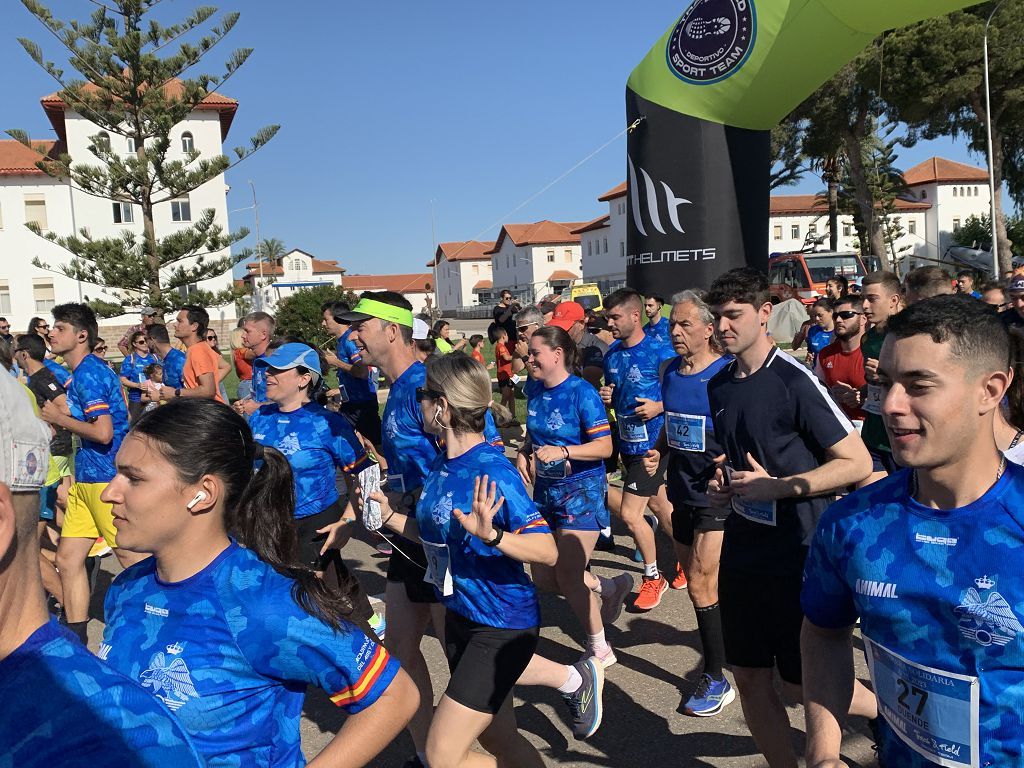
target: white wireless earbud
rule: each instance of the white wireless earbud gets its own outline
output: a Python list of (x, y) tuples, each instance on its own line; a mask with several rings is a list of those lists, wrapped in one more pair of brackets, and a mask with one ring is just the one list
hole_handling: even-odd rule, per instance
[(442, 408), (439, 404), (436, 408), (434, 418), (434, 422), (438, 427), (443, 427), (440, 421), (440, 419), (442, 412)]
[(191, 501), (186, 505), (186, 509), (191, 511), (196, 505), (202, 501), (206, 500), (208, 497), (206, 493), (200, 490)]

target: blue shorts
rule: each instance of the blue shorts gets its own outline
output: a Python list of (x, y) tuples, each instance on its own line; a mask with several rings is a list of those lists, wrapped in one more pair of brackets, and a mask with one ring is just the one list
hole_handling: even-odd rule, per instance
[(600, 531), (610, 525), (610, 517), (605, 501), (606, 479), (602, 469), (551, 482), (539, 478), (535, 487), (534, 498), (540, 512), (552, 530)]
[(57, 503), (57, 492), (61, 481), (60, 479), (53, 484), (44, 486), (40, 488), (40, 520), (51, 522), (55, 520)]

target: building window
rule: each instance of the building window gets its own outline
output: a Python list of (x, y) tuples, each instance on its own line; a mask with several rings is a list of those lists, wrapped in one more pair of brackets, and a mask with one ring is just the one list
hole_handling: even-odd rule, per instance
[(25, 224), (36, 223), (41, 230), (48, 229), (45, 197), (43, 194), (33, 193), (35, 194), (26, 194), (24, 198), (25, 208)]
[(552, 263), (555, 261), (555, 253), (553, 250), (549, 250), (548, 252), (547, 250), (547, 262)]
[(625, 256), (625, 245), (624, 241), (620, 241), (620, 258), (624, 258)]
[(608, 241), (607, 237), (603, 237), (603, 249), (604, 253), (608, 253)]
[(921, 198), (922, 200), (927, 199), (927, 191), (922, 189), (921, 194)]
[(477, 264), (472, 264), (472, 274), (474, 275), (478, 275), (479, 273), (479, 265)]
[(779, 241), (783, 239), (783, 229), (782, 225), (773, 225), (773, 240)]
[(12, 313), (10, 291), (7, 281), (0, 281), (0, 314), (8, 314)]
[(121, 202), (112, 202), (113, 212), (113, 222), (117, 224), (128, 223), (133, 223), (133, 207), (131, 203)]
[(506, 254), (506, 268), (507, 270), (510, 266), (510, 258), (508, 254)]
[(109, 134), (102, 130), (96, 137), (96, 141), (95, 148), (100, 151), (104, 151), (109, 152), (111, 147)]
[(172, 200), (171, 205), (172, 221), (177, 222), (191, 222), (190, 200), (187, 198), (177, 200)]
[(917, 223), (915, 219), (908, 220), (908, 234), (916, 234), (917, 227), (916, 225)]
[(517, 267), (517, 253), (513, 253), (512, 256), (512, 265), (513, 267)]
[(811, 223), (808, 228), (808, 234), (811, 235), (816, 235), (817, 233), (817, 227), (816, 223)]
[(953, 197), (957, 197), (958, 195), (958, 188), (954, 186), (953, 189)]
[(848, 237), (852, 235), (852, 226), (847, 223), (843, 225), (842, 229), (843, 233), (843, 236)]
[(978, 196), (979, 193), (978, 188), (976, 185), (973, 189), (974, 189), (974, 195), (977, 196)]
[(134, 137), (127, 137), (126, 139), (127, 149), (128, 154), (135, 154), (136, 150), (136, 146)]
[(53, 286), (52, 282), (46, 282), (34, 283), (33, 289), (35, 306), (35, 313), (45, 313), (50, 311), (55, 305), (55, 299)]
[(796, 239), (800, 239), (800, 226), (797, 224), (793, 224), (791, 227), (791, 238)]
[(564, 254), (564, 262), (568, 263), (572, 263), (572, 249), (565, 249)]
[(194, 142), (193, 135), (189, 132), (182, 133), (181, 141), (183, 153), (191, 153), (194, 149)]
[(592, 254), (592, 245), (593, 245), (592, 241), (588, 240), (587, 243), (587, 253), (588, 257), (593, 255)]
[(953, 232), (958, 232), (961, 227), (961, 220), (958, 218), (953, 218)]

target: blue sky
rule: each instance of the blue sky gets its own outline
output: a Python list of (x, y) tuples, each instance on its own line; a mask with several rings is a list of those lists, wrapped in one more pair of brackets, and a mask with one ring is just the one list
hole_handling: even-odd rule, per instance
[[(432, 254), (431, 200), (437, 240), (494, 239), (498, 221), (585, 220), (607, 211), (596, 198), (625, 177), (625, 137), (619, 138), (577, 170), (506, 220), (503, 216), (621, 131), (624, 123), (624, 87), (630, 71), (687, 4), (685, 0), (647, 0), (641, 3), (571, 0), (502, 4), (451, 0), (447, 2), (344, 3), (324, 1), (234, 0), (219, 4), (221, 11), (241, 10), (241, 19), (232, 32), (204, 61), (212, 74), (233, 47), (255, 47), (254, 55), (220, 91), (241, 103), (225, 147), (245, 144), (258, 127), (279, 122), (282, 130), (268, 146), (228, 173), (230, 210), (251, 205), (250, 178), (258, 188), (261, 238), (275, 237), (324, 259), (336, 259), (353, 274), (422, 271)], [(56, 86), (27, 56), (15, 39), (24, 36), (39, 42), (52, 58), (60, 47), (21, 6), (8, 9), (0, 44), (0, 68), (6, 73), (4, 127), (24, 127), (35, 139), (53, 136), (37, 100)], [(899, 151), (904, 169), (934, 154), (983, 166), (985, 158), (969, 155), (963, 145), (942, 139)], [(84, 19), (95, 6), (83, 0), (50, 0), (57, 17)], [(177, 21), (199, 4), (190, 0), (170, 0), (160, 7), (162, 20)], [(822, 185), (809, 174), (799, 186), (779, 191), (815, 193)], [(231, 214), (231, 226), (253, 226), (251, 210)]]

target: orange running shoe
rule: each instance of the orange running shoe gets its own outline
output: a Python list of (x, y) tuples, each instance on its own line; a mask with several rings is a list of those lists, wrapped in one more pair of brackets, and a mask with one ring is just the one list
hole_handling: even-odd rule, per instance
[(644, 576), (642, 580), (642, 585), (636, 598), (633, 605), (636, 610), (643, 611), (648, 611), (660, 604), (663, 595), (669, 588), (669, 583), (662, 575), (655, 577), (650, 577)]
[(688, 585), (688, 581), (685, 574), (682, 569), (680, 564), (677, 563), (677, 569), (675, 577), (672, 580), (670, 584), (671, 589), (676, 590), (686, 589)]

